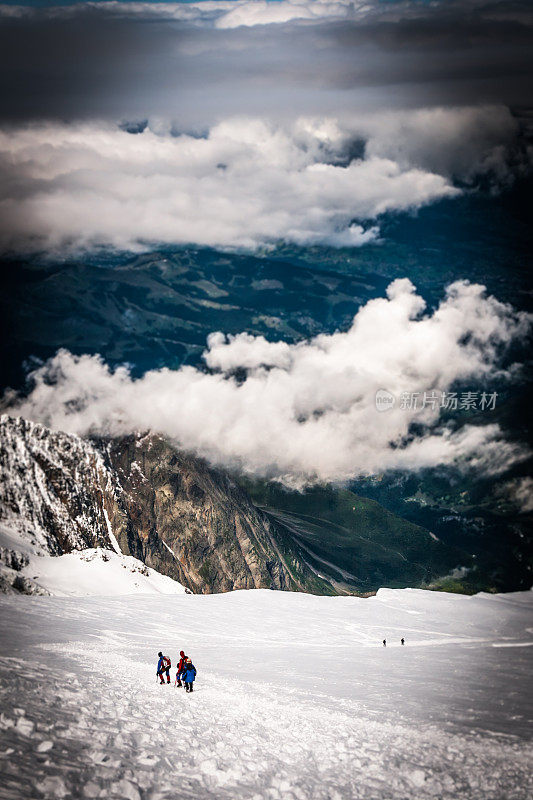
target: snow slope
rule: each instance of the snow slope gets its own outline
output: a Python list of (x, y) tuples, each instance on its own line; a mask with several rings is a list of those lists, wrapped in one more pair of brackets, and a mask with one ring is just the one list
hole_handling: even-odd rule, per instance
[(34, 580), (53, 596), (120, 596), (134, 594), (180, 594), (186, 592), (182, 585), (150, 568), (137, 559), (98, 548), (72, 552), (58, 557), (36, 557), (22, 570), (22, 574)]
[[(414, 590), (382, 590), (373, 598), (324, 597), (259, 590), (216, 595), (141, 596), (124, 598), (0, 597), (3, 711), (0, 721), (1, 799), (87, 797), (168, 800), (192, 798), (299, 800), (425, 800), (524, 800), (532, 794), (530, 730), (532, 718), (533, 593), (467, 597)], [(159, 648), (175, 659), (182, 646), (193, 658), (199, 671), (194, 695), (156, 683), (155, 666)]]

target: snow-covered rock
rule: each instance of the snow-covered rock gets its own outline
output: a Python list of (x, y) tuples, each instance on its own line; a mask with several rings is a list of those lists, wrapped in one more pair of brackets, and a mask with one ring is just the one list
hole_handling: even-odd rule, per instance
[(101, 546), (111, 548), (105, 512), (106, 504), (110, 507), (116, 503), (120, 489), (114, 476), (104, 463), (103, 457), (91, 443), (76, 436), (51, 431), (43, 426), (22, 418), (14, 419), (4, 415), (0, 419), (0, 521), (18, 537), (18, 547), (34, 553), (56, 555), (76, 549)]

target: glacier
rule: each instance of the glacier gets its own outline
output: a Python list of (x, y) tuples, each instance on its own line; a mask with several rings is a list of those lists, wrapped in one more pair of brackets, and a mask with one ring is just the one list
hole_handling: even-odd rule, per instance
[[(0, 668), (3, 713), (0, 717), (0, 797), (7, 800), (23, 798), (125, 798), (135, 800), (190, 798), (301, 800), (464, 798), (468, 800), (524, 800), (532, 795), (530, 731), (532, 717), (533, 593), (464, 596), (418, 590), (380, 590), (374, 598), (330, 597), (256, 589), (214, 595), (166, 594), (78, 597), (0, 596), (2, 649)], [(160, 648), (172, 658), (173, 668), (180, 648), (190, 655), (199, 671), (194, 694), (156, 682), (155, 667)]]

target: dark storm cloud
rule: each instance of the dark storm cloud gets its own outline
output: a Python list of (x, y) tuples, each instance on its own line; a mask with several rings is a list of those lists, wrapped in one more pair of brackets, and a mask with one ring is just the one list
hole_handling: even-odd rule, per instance
[(183, 33), (161, 22), (114, 18), (89, 10), (75, 17), (7, 19), (0, 26), (0, 101), (4, 118), (24, 119), (47, 116), (70, 117), (114, 114), (113, 104), (125, 95), (125, 108), (138, 106), (134, 99), (163, 83), (169, 88), (169, 70), (174, 76), (178, 72), (175, 53)]
[(141, 3), (133, 12), (129, 3), (120, 14), (102, 7), (70, 7), (66, 12), (34, 11), (3, 18), (0, 25), (0, 113), (2, 120), (140, 117), (155, 115), (178, 119), (189, 125), (207, 125), (217, 116), (239, 113), (338, 113), (343, 109), (391, 107), (488, 102), (525, 105), (531, 100), (533, 27), (527, 3), (449, 4), (431, 7), (409, 4), (378, 4), (361, 18), (309, 21), (294, 20), (283, 24), (218, 27), (211, 21), (176, 19), (150, 12)]
[[(478, 10), (464, 13), (458, 5), (434, 9), (425, 17), (378, 21), (361, 26), (357, 23), (335, 23), (321, 33), (322, 37), (330, 39), (332, 52), (336, 44), (341, 57), (336, 79), (346, 90), (358, 85), (378, 86), (390, 84), (411, 85), (422, 102), (427, 102), (435, 91), (437, 103), (452, 103), (481, 101), (526, 104), (531, 100), (533, 85), (533, 63), (531, 56), (533, 41), (533, 28), (530, 18), (500, 19), (494, 15), (487, 18)], [(367, 48), (370, 58), (367, 64), (361, 68), (356, 55), (361, 48)], [(494, 5), (495, 13), (501, 4)], [(507, 10), (512, 14), (512, 3)]]

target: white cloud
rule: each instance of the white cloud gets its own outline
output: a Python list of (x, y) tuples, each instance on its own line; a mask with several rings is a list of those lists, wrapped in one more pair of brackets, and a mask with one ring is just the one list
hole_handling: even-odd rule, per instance
[(134, 249), (144, 242), (187, 243), (225, 247), (252, 247), (282, 239), (300, 244), (328, 243), (337, 246), (358, 246), (378, 237), (378, 226), (369, 222), (385, 212), (416, 209), (435, 200), (459, 194), (447, 178), (423, 168), (402, 166), (384, 154), (355, 159), (347, 164), (340, 163), (353, 131), (338, 126), (333, 120), (299, 121), (290, 126), (243, 118), (226, 120), (213, 126), (206, 138), (170, 135), (161, 121), (135, 136), (110, 125), (81, 124), (75, 125), (44, 124), (0, 130), (0, 168), (6, 177), (0, 189), (0, 248), (31, 249), (107, 245)]
[(202, 24), (213, 24), (217, 27), (229, 29), (242, 26), (251, 27), (258, 25), (280, 24), (303, 20), (319, 22), (325, 20), (364, 17), (380, 12), (379, 6), (371, 2), (354, 2), (354, 0), (281, 0), (277, 2), (269, 2), (262, 0), (206, 0), (190, 3), (172, 3), (118, 2), (111, 0), (110, 2), (86, 4), (113, 14), (152, 17), (160, 17), (168, 19), (186, 20)]
[(529, 477), (523, 477), (509, 481), (501, 486), (498, 494), (511, 500), (517, 507), (521, 513), (529, 513), (533, 512), (533, 478)]
[(489, 105), (458, 108), (429, 108), (371, 114), (353, 123), (354, 127), (367, 142), (366, 157), (386, 157), (394, 160), (402, 169), (414, 166), (466, 182), (490, 173), (496, 183), (504, 184), (511, 180), (518, 171), (528, 169), (530, 161), (523, 156), (524, 164), (514, 163), (511, 169), (510, 159), (516, 160), (517, 155), (512, 152), (518, 129), (517, 121), (507, 107)]
[(318, 22), (331, 19), (362, 18), (383, 13), (378, 2), (355, 2), (351, 0), (281, 0), (277, 3), (264, 0), (201, 0), (189, 3), (175, 2), (122, 2), (118, 0), (109, 0), (105, 2), (86, 2), (82, 4), (62, 5), (34, 8), (22, 5), (0, 5), (0, 16), (11, 17), (33, 17), (40, 16), (65, 18), (78, 15), (84, 11), (91, 10), (112, 16), (151, 18), (192, 22), (199, 25), (214, 25), (219, 28), (253, 27), (257, 25), (280, 24), (305, 20)]
[[(486, 295), (483, 287), (465, 282), (452, 283), (439, 307), (430, 314), (409, 280), (401, 279), (388, 286), (387, 298), (373, 299), (358, 311), (349, 330), (295, 344), (268, 342), (261, 336), (211, 334), (204, 356), (209, 372), (187, 367), (152, 371), (134, 380), (124, 367), (112, 372), (98, 356), (75, 356), (63, 350), (34, 373), (35, 386), (27, 398), (11, 402), (10, 413), (17, 413), (59, 429), (76, 433), (99, 432), (118, 433), (149, 428), (164, 434), (216, 464), (232, 465), (251, 473), (275, 477), (293, 486), (315, 481), (345, 481), (357, 475), (378, 473), (393, 468), (410, 469), (452, 463), (490, 474), (497, 474), (525, 456), (522, 447), (506, 441), (497, 424), (466, 424), (456, 430), (443, 426), (439, 408), (427, 407), (413, 414), (397, 406), (382, 414), (375, 409), (375, 391), (384, 388), (398, 396), (403, 392), (446, 391), (457, 381), (469, 382), (474, 390), (496, 376), (512, 376), (513, 368), (504, 374), (498, 366), (503, 348), (528, 330), (530, 317)], [(414, 419), (418, 425), (416, 434), (410, 426)]]
[[(36, 8), (26, 5), (0, 5), (0, 17), (31, 17), (66, 18), (80, 15), (87, 11), (104, 15), (133, 18), (170, 20), (192, 23), (196, 25), (224, 29), (293, 23), (324, 23), (342, 20), (367, 23), (381, 20), (392, 23), (403, 19), (426, 20), (439, 13), (449, 11), (447, 0), (435, 0), (430, 4), (424, 5), (416, 0), (404, 0), (393, 3), (385, 3), (380, 0), (198, 0), (194, 2), (154, 2), (111, 0), (96, 1), (88, 0), (82, 3), (51, 5)], [(501, 3), (484, 0), (462, 0), (460, 9), (463, 14), (477, 14), (480, 20), (499, 21), (530, 22), (531, 16), (527, 4), (523, 3), (507, 8)]]
[[(513, 147), (517, 125), (507, 108), (496, 106), (369, 113), (335, 118), (300, 117), (291, 122), (249, 118), (230, 118), (213, 125), (204, 139), (185, 134), (174, 136), (168, 120), (154, 118), (143, 133), (131, 134), (111, 124), (38, 124), (0, 129), (0, 244), (2, 250), (19, 250), (73, 248), (107, 245), (136, 250), (149, 243), (193, 244), (223, 247), (253, 247), (282, 240), (304, 245), (359, 246), (379, 238), (379, 217), (382, 213), (415, 210), (428, 203), (461, 193), (452, 181), (470, 182), (480, 175), (489, 175), (495, 186), (505, 185), (522, 168)], [(356, 157), (355, 142), (361, 143)]]
[(242, 0), (234, 4), (234, 8), (221, 15), (215, 24), (220, 28), (233, 28), (241, 26), (249, 26), (286, 23), (298, 20), (319, 21), (330, 19), (354, 18), (358, 12), (365, 16), (370, 12), (372, 6), (367, 3), (355, 3), (351, 0), (315, 0), (311, 2), (307, 0), (282, 0), (274, 3), (263, 0)]

